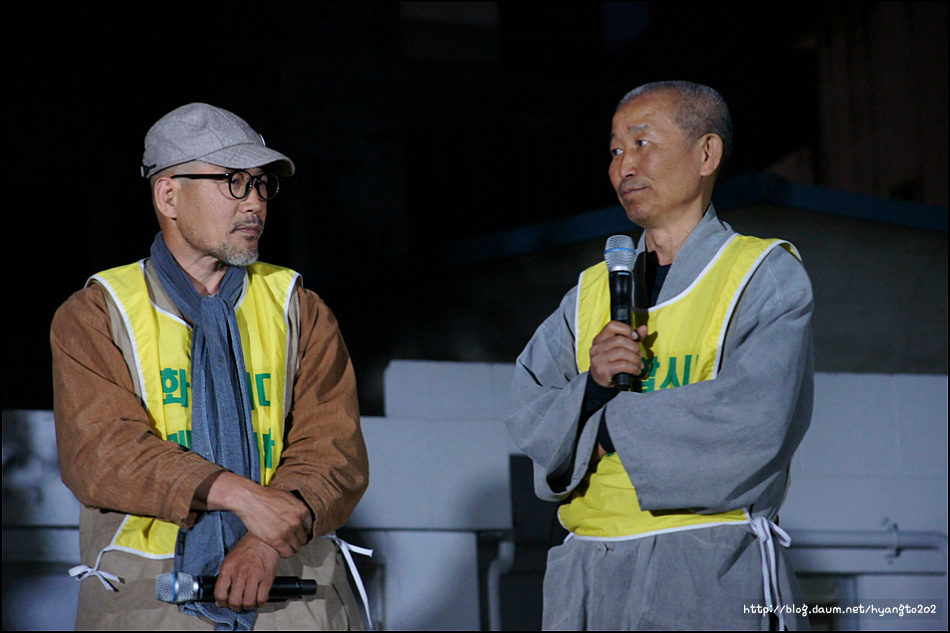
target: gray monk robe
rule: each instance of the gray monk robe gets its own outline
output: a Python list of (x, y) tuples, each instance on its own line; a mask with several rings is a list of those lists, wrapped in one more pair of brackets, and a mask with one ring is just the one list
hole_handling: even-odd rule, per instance
[[(565, 296), (558, 310), (541, 325), (516, 363), (508, 427), (516, 442), (535, 463), (535, 490), (543, 500), (567, 500), (589, 472), (595, 450), (598, 426), (603, 416), (617, 453), (637, 493), (643, 511), (684, 510), (706, 514), (746, 508), (752, 517), (774, 519), (785, 494), (789, 462), (809, 425), (813, 394), (810, 282), (800, 262), (782, 248), (774, 248), (761, 262), (743, 291), (728, 326), (716, 379), (648, 393), (621, 392), (582, 424), (580, 419), (588, 374), (578, 372), (575, 350), (576, 287)], [(620, 540), (583, 540), (575, 537), (550, 551), (545, 582), (545, 629), (652, 628), (768, 628), (770, 619), (744, 611), (743, 605), (767, 605), (759, 543), (773, 533), (768, 529), (757, 539), (749, 522)], [(659, 294), (659, 305), (688, 289), (734, 232), (710, 208), (678, 253)], [(781, 547), (775, 544), (776, 568), (771, 584), (784, 605), (801, 605), (796, 582)], [(807, 627), (807, 620), (786, 614), (783, 622), (790, 628)]]

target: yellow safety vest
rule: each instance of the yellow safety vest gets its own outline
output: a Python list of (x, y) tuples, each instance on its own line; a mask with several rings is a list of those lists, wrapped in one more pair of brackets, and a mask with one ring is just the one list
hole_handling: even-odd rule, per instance
[[(129, 338), (126, 358), (155, 435), (189, 448), (191, 433), (191, 326), (176, 312), (161, 308), (153, 302), (154, 293), (163, 291), (150, 286), (146, 278), (146, 260), (93, 275), (89, 282), (101, 285), (119, 311)], [(279, 463), (283, 445), (290, 328), (288, 314), (300, 275), (288, 269), (256, 262), (248, 268), (245, 290), (236, 307), (236, 315), (241, 337), (252, 412), (252, 422), (261, 455), (261, 482), (269, 485)], [(178, 529), (176, 525), (153, 518), (128, 515), (108, 549), (119, 549), (151, 558), (173, 557)]]
[[(652, 308), (634, 310), (635, 325), (647, 325), (648, 335), (641, 343), (644, 372), (641, 376), (641, 393), (672, 388), (715, 378), (719, 370), (725, 335), (739, 297), (758, 266), (773, 248), (781, 246), (798, 256), (792, 245), (786, 242), (736, 235), (729, 239), (692, 284), (677, 296)], [(651, 533), (681, 530), (750, 519), (743, 508), (724, 513), (703, 515), (685, 511), (650, 512), (641, 509), (635, 489), (616, 452), (602, 458), (559, 511), (560, 520), (575, 536), (597, 538), (633, 538)], [(579, 372), (589, 371), (589, 351), (594, 338), (610, 320), (609, 274), (605, 262), (583, 271), (579, 284), (576, 318), (576, 359)]]

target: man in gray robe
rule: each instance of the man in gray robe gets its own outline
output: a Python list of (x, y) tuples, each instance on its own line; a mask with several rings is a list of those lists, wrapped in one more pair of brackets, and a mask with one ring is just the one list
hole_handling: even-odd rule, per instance
[[(612, 321), (586, 340), (578, 317), (590, 301), (581, 285), (568, 292), (557, 311), (541, 325), (516, 363), (508, 427), (516, 442), (535, 463), (535, 490), (542, 499), (562, 501), (561, 521), (569, 504), (596, 508), (582, 517), (603, 531), (578, 530), (549, 553), (544, 590), (544, 629), (733, 628), (803, 627), (807, 621), (790, 613), (802, 603), (794, 576), (779, 544), (787, 537), (777, 525), (777, 512), (785, 493), (789, 463), (810, 422), (813, 388), (810, 281), (790, 245), (766, 248), (745, 274), (725, 317), (702, 310), (677, 317), (682, 324), (722, 318), (722, 331), (711, 376), (633, 391), (618, 391), (613, 378), (622, 372), (642, 377), (644, 386), (652, 370), (645, 349), (676, 337), (678, 330), (650, 332), (637, 318), (633, 326)], [(731, 123), (724, 99), (712, 89), (682, 81), (643, 85), (623, 98), (612, 121), (610, 179), (630, 220), (645, 230), (637, 245), (634, 295), (645, 321), (662, 309), (673, 310), (704, 282), (737, 236), (717, 215), (711, 204), (712, 189), (732, 145)], [(739, 513), (741, 520), (643, 531), (625, 529), (624, 509), (599, 507), (610, 494), (593, 499), (595, 473), (606, 458), (620, 460), (641, 507), (629, 512), (660, 524), (673, 515), (695, 523), (710, 515)]]

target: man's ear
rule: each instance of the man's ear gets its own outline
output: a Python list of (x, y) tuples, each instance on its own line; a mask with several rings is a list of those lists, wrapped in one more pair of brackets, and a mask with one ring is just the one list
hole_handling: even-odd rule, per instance
[(178, 205), (181, 188), (180, 183), (176, 180), (169, 176), (164, 176), (155, 180), (152, 186), (153, 190), (153, 198), (155, 208), (159, 215), (171, 220), (177, 219), (178, 215), (177, 205)]
[(701, 176), (710, 176), (716, 174), (723, 157), (723, 142), (720, 136), (711, 133), (703, 136), (701, 142), (702, 157), (703, 161), (701, 171)]

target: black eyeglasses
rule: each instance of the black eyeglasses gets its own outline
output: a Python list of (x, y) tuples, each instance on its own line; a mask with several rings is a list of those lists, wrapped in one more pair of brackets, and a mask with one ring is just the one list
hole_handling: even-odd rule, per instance
[(279, 190), (279, 179), (275, 174), (267, 173), (255, 176), (244, 170), (239, 170), (234, 172), (222, 174), (181, 174), (173, 175), (172, 178), (227, 180), (231, 196), (237, 199), (244, 199), (248, 197), (252, 187), (256, 188), (257, 192), (261, 199), (268, 201), (275, 198)]

